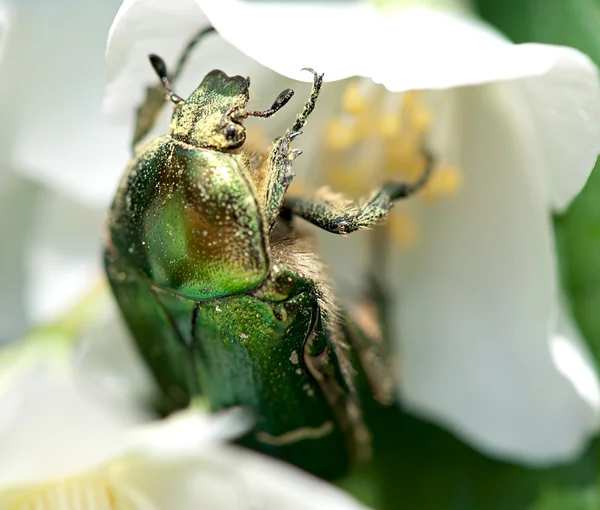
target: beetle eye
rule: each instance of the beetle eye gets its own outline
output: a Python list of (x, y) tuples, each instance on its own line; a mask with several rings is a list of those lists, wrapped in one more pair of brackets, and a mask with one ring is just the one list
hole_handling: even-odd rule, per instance
[(225, 136), (227, 140), (232, 140), (236, 137), (236, 133), (237, 131), (234, 126), (230, 125), (228, 127), (227, 125), (225, 132)]

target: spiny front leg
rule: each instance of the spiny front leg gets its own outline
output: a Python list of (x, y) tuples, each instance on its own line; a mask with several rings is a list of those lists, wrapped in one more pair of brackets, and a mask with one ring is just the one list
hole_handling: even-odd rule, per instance
[(323, 74), (317, 74), (313, 69), (305, 68), (314, 75), (311, 93), (302, 111), (297, 117), (292, 127), (287, 130), (285, 134), (274, 142), (269, 158), (268, 176), (266, 203), (266, 215), (269, 229), (273, 227), (279, 215), (287, 189), (293, 180), (292, 163), (302, 151), (290, 148), (290, 142), (301, 133), (301, 129), (306, 123), (308, 117), (314, 109), (323, 81)]
[(306, 197), (288, 197), (285, 201), (285, 207), (298, 216), (329, 232), (340, 234), (347, 234), (360, 229), (371, 227), (386, 216), (396, 200), (409, 197), (420, 190), (426, 184), (435, 164), (434, 158), (428, 151), (424, 150), (426, 161), (424, 172), (415, 183), (390, 182), (386, 183), (378, 190), (362, 201), (362, 205), (356, 206), (342, 195), (321, 189), (314, 196)]

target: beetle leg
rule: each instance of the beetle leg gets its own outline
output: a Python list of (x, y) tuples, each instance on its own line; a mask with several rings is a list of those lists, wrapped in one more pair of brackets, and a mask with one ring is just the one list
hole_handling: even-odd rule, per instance
[(322, 85), (323, 75), (307, 68), (314, 76), (311, 93), (302, 111), (297, 117), (292, 127), (288, 129), (284, 135), (275, 141), (269, 157), (268, 170), (268, 182), (266, 188), (266, 215), (269, 228), (273, 227), (277, 219), (283, 203), (284, 196), (295, 175), (291, 169), (293, 161), (302, 152), (297, 149), (290, 149), (290, 142), (300, 134), (302, 128), (306, 123), (308, 117), (314, 109)]
[[(349, 374), (345, 374), (343, 368), (341, 374), (335, 375), (336, 365), (333, 361), (333, 357), (338, 358), (341, 367), (348, 362), (343, 351), (347, 346), (336, 345), (333, 340), (321, 353), (312, 353), (315, 337), (314, 335), (306, 341), (303, 355), (305, 364), (309, 372), (317, 381), (330, 405), (338, 414), (340, 425), (352, 445), (351, 450), (356, 461), (363, 462), (369, 460), (372, 454), (371, 445), (371, 436), (363, 418), (358, 395), (355, 390), (353, 383), (349, 378)], [(341, 386), (338, 376), (344, 381), (346, 388)]]
[(435, 164), (434, 158), (428, 151), (424, 151), (426, 163), (424, 172), (415, 183), (388, 182), (363, 200), (361, 205), (355, 206), (341, 194), (332, 193), (325, 188), (318, 191), (315, 195), (307, 197), (286, 197), (285, 205), (294, 214), (329, 232), (342, 235), (373, 226), (387, 215), (396, 200), (409, 197), (419, 191), (426, 184)]
[(366, 300), (351, 309), (343, 325), (345, 337), (354, 350), (369, 386), (373, 398), (382, 405), (390, 405), (394, 398), (394, 371), (393, 360), (390, 355), (384, 336), (383, 328), (379, 322), (381, 313), (376, 302), (371, 300)]
[[(134, 151), (138, 143), (149, 134), (156, 123), (166, 100), (163, 83), (158, 83), (152, 86), (147, 87), (145, 99), (136, 112), (136, 120), (134, 134), (132, 141), (132, 151)], [(175, 71), (169, 77), (169, 81), (174, 82), (180, 75), (191, 53), (198, 43), (207, 35), (215, 31), (214, 27), (208, 26), (199, 31), (187, 44), (181, 54), (175, 67)]]

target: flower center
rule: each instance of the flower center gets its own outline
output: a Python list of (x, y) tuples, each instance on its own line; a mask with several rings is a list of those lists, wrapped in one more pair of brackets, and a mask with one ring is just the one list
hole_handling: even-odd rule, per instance
[(121, 487), (105, 477), (89, 475), (88, 476), (74, 477), (47, 484), (35, 486), (19, 494), (12, 503), (9, 510), (143, 510), (151, 510), (147, 503), (135, 498)]
[[(408, 92), (401, 94), (390, 93), (382, 87), (370, 84), (365, 81), (354, 80), (348, 84), (342, 96), (342, 113), (328, 121), (324, 138), (324, 178), (333, 189), (357, 198), (371, 191), (376, 184), (391, 180), (413, 182), (424, 172), (426, 161), (424, 151), (427, 146), (427, 137), (433, 118), (432, 110), (425, 104), (422, 92)], [(457, 167), (442, 162), (438, 159), (431, 176), (425, 186), (417, 195), (423, 204), (430, 204), (441, 198), (455, 195), (459, 192), (462, 182), (462, 175)], [(392, 241), (400, 247), (409, 248), (415, 245), (418, 240), (418, 230), (412, 209), (408, 203), (400, 201), (390, 213), (387, 224)]]

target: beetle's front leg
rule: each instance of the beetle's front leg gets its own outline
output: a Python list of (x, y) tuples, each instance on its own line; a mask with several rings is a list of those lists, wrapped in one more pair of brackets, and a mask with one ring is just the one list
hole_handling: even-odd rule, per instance
[(272, 228), (278, 218), (285, 194), (293, 179), (292, 164), (296, 157), (301, 153), (300, 149), (290, 149), (290, 142), (301, 133), (301, 129), (305, 124), (308, 117), (314, 109), (323, 81), (323, 74), (317, 74), (313, 69), (305, 68), (314, 75), (311, 93), (302, 111), (297, 117), (292, 127), (287, 130), (285, 134), (274, 142), (269, 158), (268, 171), (268, 183), (266, 189), (266, 214), (269, 228)]
[(427, 182), (435, 165), (434, 157), (424, 149), (425, 165), (423, 173), (415, 183), (386, 182), (382, 187), (363, 200), (361, 205), (357, 206), (340, 194), (332, 193), (326, 189), (319, 190), (315, 195), (307, 197), (290, 197), (285, 199), (285, 207), (292, 213), (331, 233), (342, 234), (347, 234), (360, 229), (371, 227), (386, 216), (396, 200), (409, 197), (422, 189)]

